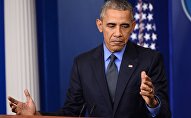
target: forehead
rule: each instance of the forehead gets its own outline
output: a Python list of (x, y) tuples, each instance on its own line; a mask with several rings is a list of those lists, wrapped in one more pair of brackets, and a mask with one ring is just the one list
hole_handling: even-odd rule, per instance
[(131, 14), (129, 10), (124, 10), (126, 11), (121, 10), (107, 9), (105, 12), (105, 14), (103, 18), (103, 20), (108, 21), (120, 21), (127, 22), (131, 21)]

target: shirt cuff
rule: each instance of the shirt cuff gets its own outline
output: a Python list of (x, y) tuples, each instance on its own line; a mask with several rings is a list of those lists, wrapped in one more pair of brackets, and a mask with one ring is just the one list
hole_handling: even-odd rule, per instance
[(161, 102), (159, 98), (156, 96), (155, 96), (157, 100), (159, 103), (157, 107), (153, 108), (149, 107), (146, 103), (146, 106), (150, 113), (152, 117), (156, 117), (159, 112), (161, 106)]

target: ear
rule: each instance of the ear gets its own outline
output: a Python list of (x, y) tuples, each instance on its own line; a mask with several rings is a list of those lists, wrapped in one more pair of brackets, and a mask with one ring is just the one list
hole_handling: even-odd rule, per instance
[(103, 32), (103, 25), (102, 20), (98, 19), (96, 19), (96, 23), (97, 27), (100, 32)]

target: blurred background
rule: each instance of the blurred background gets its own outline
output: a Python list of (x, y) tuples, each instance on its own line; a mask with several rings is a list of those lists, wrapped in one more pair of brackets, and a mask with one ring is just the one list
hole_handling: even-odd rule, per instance
[[(12, 96), (21, 101), (25, 101), (24, 89), (28, 89), (37, 104), (37, 109), (46, 112), (56, 111), (63, 106), (67, 89), (69, 84), (70, 72), (74, 57), (83, 52), (95, 47), (104, 41), (101, 33), (99, 33), (96, 27), (95, 21), (99, 16), (100, 9), (105, 1), (103, 0), (0, 0), (0, 114), (12, 114), (9, 107), (7, 99), (8, 96)], [(134, 42), (145, 47), (160, 51), (163, 55), (169, 87), (169, 96), (171, 111), (174, 118), (186, 118), (190, 117), (191, 95), (191, 78), (189, 74), (191, 71), (191, 45), (191, 40), (190, 36), (191, 32), (191, 0), (129, 0), (132, 4), (134, 8), (137, 25), (130, 39)]]

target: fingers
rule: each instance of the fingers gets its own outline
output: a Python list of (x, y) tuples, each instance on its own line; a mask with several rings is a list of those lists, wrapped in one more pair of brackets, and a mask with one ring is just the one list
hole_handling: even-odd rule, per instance
[(9, 104), (11, 108), (12, 112), (17, 113), (17, 104), (20, 104), (18, 103), (20, 102), (15, 99), (9, 96), (8, 99), (10, 101)]
[(10, 107), (12, 108), (12, 107), (17, 105), (11, 102), (9, 102)]
[(9, 102), (9, 104), (11, 108), (12, 112), (17, 113), (17, 109), (16, 111), (17, 108), (17, 105), (11, 102)]
[(19, 101), (9, 96), (8, 99), (11, 103), (13, 103), (17, 105), (19, 102)]
[(147, 83), (142, 83), (140, 87), (140, 89), (145, 91), (152, 92), (153, 91), (152, 89), (153, 87), (151, 82), (151, 85), (148, 85)]
[(16, 108), (18, 107), (14, 106), (12, 108), (12, 112), (17, 113)]
[(145, 71), (142, 71), (141, 74), (141, 80), (140, 93), (142, 96), (153, 97), (154, 95), (154, 87), (152, 83), (151, 78), (147, 76)]
[(27, 111), (27, 113), (23, 113), (23, 111), (27, 110), (28, 106), (26, 105), (29, 104), (30, 105), (32, 101), (31, 102), (32, 99), (27, 89), (23, 91), (25, 92), (24, 93), (27, 99), (27, 102), (25, 103), (19, 101), (9, 96), (8, 99), (10, 101), (9, 104), (11, 108), (12, 112), (16, 113), (17, 115), (21, 115), (22, 113), (22, 115), (26, 114), (30, 111)]
[[(20, 115), (23, 108), (22, 108), (24, 103), (21, 102), (15, 99), (14, 98), (9, 96), (8, 99), (10, 101), (9, 104), (11, 108), (12, 112), (17, 113), (15, 114)], [(31, 98), (29, 93), (27, 89), (24, 91), (24, 92), (27, 99), (28, 102)]]
[(144, 90), (141, 90), (140, 94), (143, 96), (151, 98), (155, 97), (154, 96), (154, 94)]
[(27, 99), (28, 102), (31, 98), (30, 94), (26, 88), (24, 91), (24, 92)]
[(141, 74), (141, 83), (140, 90), (140, 94), (143, 98), (148, 106), (152, 108), (156, 107), (158, 104), (158, 102), (155, 97), (155, 93), (154, 86), (153, 86), (151, 78), (148, 76), (147, 76), (145, 71), (142, 71)]
[(151, 78), (147, 76), (145, 71), (142, 71), (141, 74), (141, 78), (142, 82), (146, 81), (150, 81), (151, 83)]
[(141, 85), (142, 84), (145, 86), (143, 87), (147, 87), (152, 88), (153, 86), (152, 82), (150, 81), (142, 81)]

